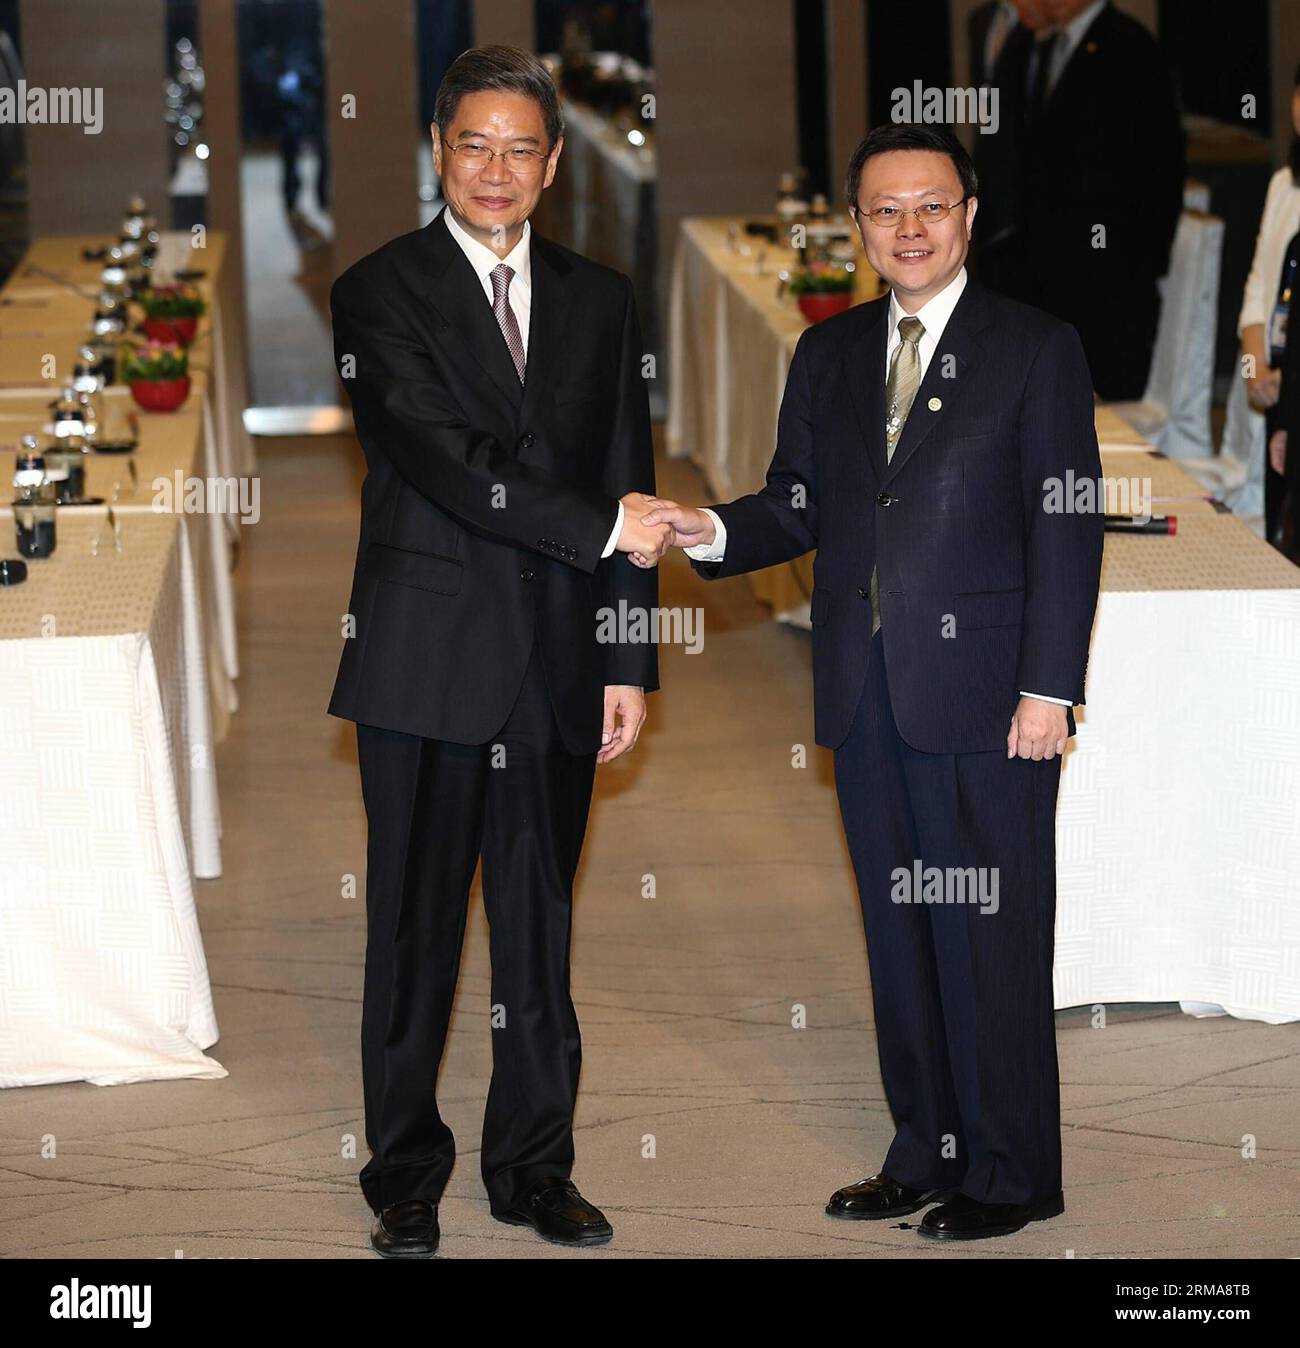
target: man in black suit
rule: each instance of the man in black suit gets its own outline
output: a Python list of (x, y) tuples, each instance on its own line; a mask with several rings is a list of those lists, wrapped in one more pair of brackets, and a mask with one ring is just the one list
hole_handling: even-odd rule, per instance
[(980, 151), (979, 171), (1005, 169), (1009, 155), (1015, 164), (1014, 230), (977, 254), (976, 276), (1016, 297), (1028, 299), (1078, 328), (1098, 394), (1106, 400), (1139, 400), (1146, 391), (1159, 314), (1158, 280), (1168, 272), (1171, 249), (1182, 205), (1186, 150), (1176, 94), (1156, 38), (1140, 23), (1104, 0), (1016, 0), (1022, 24), (1005, 46), (994, 77), (1000, 90), (1001, 128)]
[[(998, 130), (974, 135), (973, 161), (982, 190), (980, 209), (973, 230), (968, 264), (973, 277), (988, 287), (1015, 298), (1026, 299), (1028, 285), (1017, 227), (1020, 219), (1018, 200), (1022, 170), (1027, 65), (1037, 33), (1047, 26), (1041, 0), (997, 0), (1000, 13), (1009, 9), (1014, 22), (1005, 21), (1002, 40), (993, 51), (988, 44), (994, 26), (988, 19), (980, 26), (988, 28), (978, 61), (975, 52), (976, 31), (971, 27), (972, 64), (982, 72), (980, 82), (998, 90)], [(983, 13), (982, 9), (972, 16), (972, 22)]]
[(849, 1218), (896, 1218), (938, 1201), (919, 1226), (923, 1235), (956, 1240), (1004, 1234), (1062, 1211), (1058, 1078), (1053, 1016), (1054, 814), (1061, 758), (1083, 693), (1088, 644), (1099, 582), (1103, 522), (1100, 514), (1058, 509), (1063, 488), (1076, 506), (1079, 481), (1100, 478), (1090, 374), (1073, 327), (968, 281), (964, 270), (978, 187), (969, 156), (946, 127), (890, 125), (872, 131), (853, 155), (846, 191), (868, 258), (892, 293), (806, 330), (788, 370), (774, 458), (762, 491), (708, 511), (666, 503), (643, 518), (668, 523), (704, 577), (731, 576), (787, 561), (816, 548), (811, 606), (817, 743), (835, 750), (836, 786), (864, 912), (882, 1075), (897, 1131), (879, 1174), (835, 1192), (827, 1211)]
[(536, 236), (527, 220), (556, 171), (564, 130), (554, 84), (536, 57), (515, 48), (489, 47), (467, 51), (450, 68), (437, 95), (432, 147), (447, 206), (428, 226), (393, 240), (343, 272), (330, 293), (336, 353), (367, 464), (347, 637), (329, 711), (357, 723), (359, 767), (368, 822), (366, 959), (362, 1033), (366, 1136), (372, 1154), (359, 1179), (375, 1215), (371, 1244), (384, 1256), (428, 1256), (438, 1244), (437, 1205), (454, 1161), (453, 1136), (439, 1115), (434, 1091), (454, 998), (469, 889), (480, 855), (491, 936), (493, 1070), (483, 1126), (482, 1170), (493, 1216), (567, 1244), (605, 1243), (613, 1230), (570, 1181), (581, 1040), (568, 986), (572, 888), (596, 767), (631, 748), (645, 715), (644, 693), (658, 686), (654, 645), (602, 640), (601, 608), (650, 611), (657, 601), (656, 572), (632, 566), (621, 552), (656, 561), (670, 531), (640, 522), (653, 497), (654, 474), (640, 335), (629, 280)]

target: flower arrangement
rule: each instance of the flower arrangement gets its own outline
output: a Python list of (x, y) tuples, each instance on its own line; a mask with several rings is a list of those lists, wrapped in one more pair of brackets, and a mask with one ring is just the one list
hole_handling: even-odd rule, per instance
[(794, 295), (851, 293), (854, 286), (854, 272), (844, 265), (825, 261), (814, 261), (797, 271), (790, 280), (789, 289)]
[(175, 284), (146, 288), (140, 293), (139, 300), (149, 318), (171, 319), (198, 318), (206, 312), (206, 301), (195, 286)]
[(188, 353), (180, 343), (151, 340), (141, 345), (129, 348), (122, 363), (122, 378), (129, 386), (133, 398), (140, 407), (151, 411), (173, 411), (184, 403), (190, 392), (191, 382), (188, 372)]
[(139, 346), (127, 348), (122, 375), (123, 382), (154, 381), (174, 380), (188, 376), (188, 352), (179, 343), (151, 340)]
[(192, 340), (197, 329), (198, 318), (206, 312), (207, 304), (201, 293), (192, 285), (172, 285), (144, 288), (136, 297), (146, 312), (143, 327), (148, 337), (164, 342), (177, 342), (185, 346)]
[(854, 300), (854, 270), (844, 264), (818, 260), (809, 263), (794, 274), (789, 282), (789, 290), (796, 296), (801, 313), (812, 324), (852, 307)]

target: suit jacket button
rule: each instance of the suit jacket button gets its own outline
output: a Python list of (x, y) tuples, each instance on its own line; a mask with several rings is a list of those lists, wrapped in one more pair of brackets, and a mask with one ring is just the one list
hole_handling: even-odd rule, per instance
[(867, 588), (859, 586), (857, 590), (859, 597), (865, 600), (869, 599), (869, 592)]
[(533, 570), (529, 568), (525, 568), (520, 571), (520, 580), (526, 582), (530, 582), (535, 579), (535, 574)]
[(895, 498), (886, 493), (880, 493), (877, 498), (877, 504), (882, 507), (888, 507), (893, 503)]
[(519, 442), (520, 448), (527, 449), (533, 447), (535, 440), (533, 434), (526, 431), (521, 437)]

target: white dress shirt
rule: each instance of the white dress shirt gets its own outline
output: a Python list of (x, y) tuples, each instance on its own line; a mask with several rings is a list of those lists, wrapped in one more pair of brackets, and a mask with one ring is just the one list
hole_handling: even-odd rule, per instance
[[(964, 265), (948, 285), (919, 308), (913, 316), (921, 320), (924, 330), (917, 344), (920, 361), (922, 381), (941, 338), (944, 330), (967, 283), (967, 273)], [(720, 517), (706, 506), (704, 511), (714, 523), (715, 537), (712, 543), (695, 545), (684, 550), (693, 559), (706, 562), (721, 561), (725, 555), (726, 529)], [(907, 315), (899, 303), (896, 294), (891, 291), (888, 315), (889, 326), (884, 371), (885, 384), (887, 388), (889, 365), (901, 340), (898, 330), (899, 321)], [(1021, 695), (1066, 706), (1073, 705), (1069, 700), (1021, 691)]]
[(518, 326), (525, 356), (528, 352), (531, 306), (531, 224), (526, 220), (520, 238), (512, 250), (503, 258), (468, 233), (455, 219), (451, 209), (447, 206), (442, 213), (449, 231), (461, 248), (478, 277), (490, 305), (494, 299), (491, 272), (502, 263), (512, 268), (514, 274), (510, 281), (507, 299)]
[[(461, 248), (479, 279), (489, 303), (494, 301), (491, 273), (502, 262), (514, 270), (507, 293), (507, 301), (516, 319), (526, 361), (528, 350), (531, 309), (531, 223), (526, 220), (520, 239), (504, 259), (469, 234), (455, 219), (448, 206), (442, 213), (449, 232)], [(623, 525), (624, 509), (619, 501), (613, 529), (601, 557), (608, 557), (613, 553)]]
[[(917, 344), (920, 361), (920, 378), (923, 380), (946, 326), (967, 283), (967, 272), (964, 265), (947, 286), (918, 309), (913, 316), (920, 320), (924, 330)], [(891, 291), (889, 311), (884, 383), (888, 386), (888, 371), (895, 352), (901, 343), (898, 327), (902, 318), (909, 316), (900, 305), (895, 292)]]

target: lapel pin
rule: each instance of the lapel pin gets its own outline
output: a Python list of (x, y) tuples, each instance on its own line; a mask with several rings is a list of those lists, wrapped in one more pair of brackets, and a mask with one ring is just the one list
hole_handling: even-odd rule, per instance
[(929, 411), (938, 412), (942, 407), (942, 400), (936, 396), (930, 398), (928, 404)]

